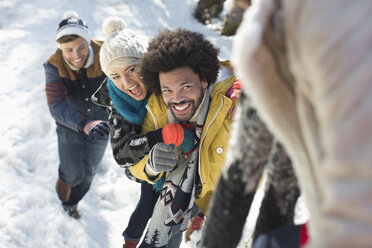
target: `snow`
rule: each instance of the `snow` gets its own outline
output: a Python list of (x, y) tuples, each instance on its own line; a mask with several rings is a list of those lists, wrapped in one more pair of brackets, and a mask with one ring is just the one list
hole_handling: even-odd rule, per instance
[[(233, 37), (222, 37), (215, 31), (197, 22), (191, 15), (198, 0), (63, 0), (0, 0), (0, 73), (3, 77), (0, 93), (0, 213), (0, 248), (27, 247), (70, 247), (88, 248), (121, 247), (123, 242), (121, 234), (139, 198), (140, 185), (126, 178), (123, 170), (114, 162), (109, 145), (90, 190), (78, 206), (83, 218), (76, 220), (69, 217), (63, 212), (55, 191), (55, 184), (57, 177), (58, 163), (57, 142), (54, 122), (48, 110), (44, 88), (45, 84), (44, 70), (42, 65), (57, 47), (55, 40), (55, 29), (65, 10), (75, 10), (88, 25), (93, 38), (104, 39), (102, 25), (105, 18), (115, 15), (122, 17), (132, 31), (147, 40), (158, 33), (163, 28), (171, 28), (182, 27), (202, 33), (221, 49), (221, 58), (230, 59)], [(188, 247), (184, 242), (180, 247)]]

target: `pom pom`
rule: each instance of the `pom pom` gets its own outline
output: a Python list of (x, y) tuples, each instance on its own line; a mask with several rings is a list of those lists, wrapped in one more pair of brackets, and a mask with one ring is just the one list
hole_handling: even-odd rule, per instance
[(117, 32), (123, 30), (126, 26), (126, 22), (125, 24), (124, 20), (119, 17), (111, 17), (107, 19), (106, 19), (103, 24), (103, 30), (106, 36), (110, 36), (112, 33)]
[(62, 20), (63, 18), (63, 20), (65, 19), (74, 18), (78, 18), (78, 14), (74, 11), (73, 10), (69, 10), (67, 11), (63, 14)]

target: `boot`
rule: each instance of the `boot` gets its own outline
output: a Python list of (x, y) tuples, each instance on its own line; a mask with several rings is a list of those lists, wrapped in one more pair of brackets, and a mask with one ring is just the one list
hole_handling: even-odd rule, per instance
[(204, 215), (202, 214), (198, 214), (190, 220), (188, 227), (185, 233), (185, 242), (191, 241), (190, 240), (191, 235), (194, 231), (199, 230), (202, 228), (204, 221)]
[(124, 238), (124, 241), (123, 248), (136, 248), (138, 243), (139, 243), (139, 240), (134, 241), (128, 240)]
[(75, 205), (66, 205), (62, 204), (63, 210), (71, 217), (75, 219), (80, 219), (81, 217), (79, 211), (77, 209), (77, 204)]
[(78, 210), (77, 209), (73, 209), (73, 210), (68, 211), (69, 216), (75, 219), (80, 219), (81, 217)]
[(56, 191), (59, 199), (63, 202), (67, 201), (69, 199), (71, 191), (71, 187), (63, 182), (59, 177), (56, 183)]

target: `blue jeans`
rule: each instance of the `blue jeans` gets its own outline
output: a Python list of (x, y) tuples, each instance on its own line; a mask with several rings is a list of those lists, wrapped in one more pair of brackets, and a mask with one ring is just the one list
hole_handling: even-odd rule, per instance
[(159, 193), (154, 190), (151, 184), (142, 181), (141, 186), (141, 193), (139, 201), (134, 211), (131, 216), (127, 227), (123, 233), (123, 237), (128, 240), (135, 241), (140, 239), (145, 229), (148, 222), (152, 215), (154, 207), (159, 195)]
[(259, 235), (253, 244), (253, 248), (300, 248), (300, 230), (301, 226), (299, 225), (290, 225), (288, 226), (280, 227), (263, 234)]
[(78, 204), (78, 203), (88, 191), (99, 164), (104, 154), (108, 141), (108, 136), (101, 138), (96, 138), (95, 140), (91, 140), (87, 135), (79, 133), (58, 124), (57, 125), (58, 148), (59, 154), (59, 159), (60, 161), (58, 173), (61, 180), (71, 187), (71, 191), (70, 198), (62, 204), (65, 209)]

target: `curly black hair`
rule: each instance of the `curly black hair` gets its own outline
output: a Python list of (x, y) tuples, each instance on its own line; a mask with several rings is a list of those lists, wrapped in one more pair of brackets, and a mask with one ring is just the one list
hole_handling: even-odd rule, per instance
[(159, 72), (168, 72), (181, 67), (190, 67), (195, 73), (199, 75), (200, 80), (205, 80), (208, 84), (208, 86), (216, 81), (219, 68), (219, 61), (218, 59), (219, 49), (215, 47), (212, 43), (205, 39), (202, 34), (179, 28), (173, 31), (166, 29), (162, 31), (155, 37), (151, 40), (148, 46), (147, 51), (143, 56), (141, 60), (141, 73), (143, 80), (149, 91), (157, 94), (161, 94), (161, 91), (159, 77)]

